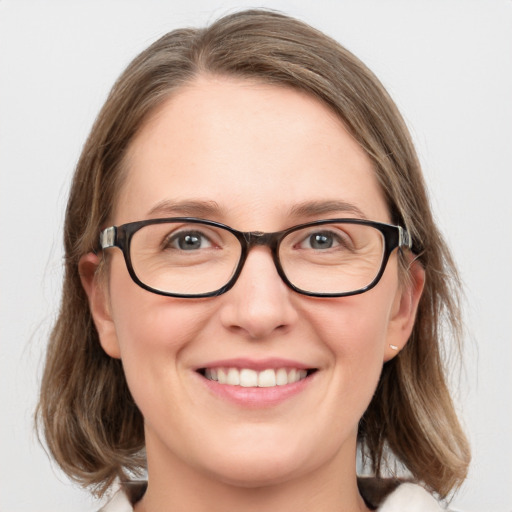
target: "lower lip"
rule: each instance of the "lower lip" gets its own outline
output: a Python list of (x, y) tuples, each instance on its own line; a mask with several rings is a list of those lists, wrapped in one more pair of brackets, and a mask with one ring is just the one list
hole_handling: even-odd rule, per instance
[(202, 381), (212, 393), (221, 398), (242, 407), (253, 408), (262, 408), (275, 406), (297, 395), (305, 390), (311, 383), (317, 372), (316, 372), (297, 382), (280, 386), (266, 387), (246, 387), (224, 384), (220, 384), (216, 381), (208, 379), (199, 374), (197, 374)]

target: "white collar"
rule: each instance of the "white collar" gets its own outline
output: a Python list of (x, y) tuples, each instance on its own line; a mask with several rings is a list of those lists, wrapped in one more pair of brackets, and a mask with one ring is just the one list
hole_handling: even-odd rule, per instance
[(395, 491), (388, 495), (384, 501), (378, 509), (378, 512), (439, 512), (444, 510), (431, 494), (427, 492), (424, 488), (416, 484), (408, 483), (403, 483), (397, 487)]

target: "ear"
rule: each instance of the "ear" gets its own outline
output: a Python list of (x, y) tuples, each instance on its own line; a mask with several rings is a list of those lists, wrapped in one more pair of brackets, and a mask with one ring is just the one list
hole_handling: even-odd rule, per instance
[(384, 358), (385, 362), (396, 356), (405, 346), (413, 330), (417, 310), (424, 286), (425, 282), (425, 272), (423, 267), (419, 261), (411, 258), (408, 271), (408, 275), (397, 291), (394, 301), (388, 328)]
[(93, 253), (88, 253), (80, 258), (78, 267), (82, 285), (87, 295), (90, 309), (99, 337), (102, 347), (107, 354), (114, 358), (120, 358), (120, 351), (114, 322), (111, 314), (107, 282), (104, 276), (97, 272), (100, 264), (100, 257)]

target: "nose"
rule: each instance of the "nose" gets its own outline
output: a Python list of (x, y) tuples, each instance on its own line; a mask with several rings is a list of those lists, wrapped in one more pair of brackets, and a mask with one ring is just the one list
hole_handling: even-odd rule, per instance
[(295, 293), (287, 287), (277, 272), (269, 249), (265, 247), (255, 247), (250, 251), (240, 275), (233, 288), (224, 294), (224, 302), (221, 313), (221, 321), (226, 328), (252, 340), (261, 340), (278, 332), (283, 333), (289, 330), (296, 321), (298, 317), (291, 295)]

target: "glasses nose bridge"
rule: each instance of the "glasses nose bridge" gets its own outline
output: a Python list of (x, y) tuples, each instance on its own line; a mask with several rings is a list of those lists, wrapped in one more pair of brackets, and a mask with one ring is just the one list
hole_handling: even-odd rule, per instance
[(247, 232), (243, 233), (246, 244), (247, 253), (254, 247), (260, 246), (267, 247), (271, 250), (272, 254), (275, 256), (279, 239), (281, 232), (273, 233), (268, 233), (257, 231), (252, 232)]
[(268, 247), (270, 250), (272, 260), (278, 274), (285, 283), (287, 283), (286, 279), (283, 274), (279, 260), (278, 251), (279, 243), (283, 235), (283, 232), (268, 232), (255, 231), (251, 232), (240, 232), (238, 237), (242, 247), (242, 252), (241, 257), (234, 281), (237, 281), (244, 268), (248, 256), (251, 250), (256, 247)]
[(243, 240), (240, 240), (243, 246), (242, 257), (242, 266), (244, 265), (245, 261), (251, 250), (256, 247), (269, 247), (273, 261), (279, 274), (281, 274), (280, 265), (277, 250), (279, 243), (281, 237), (282, 239), (282, 232), (268, 232), (254, 231), (252, 232), (242, 232)]

